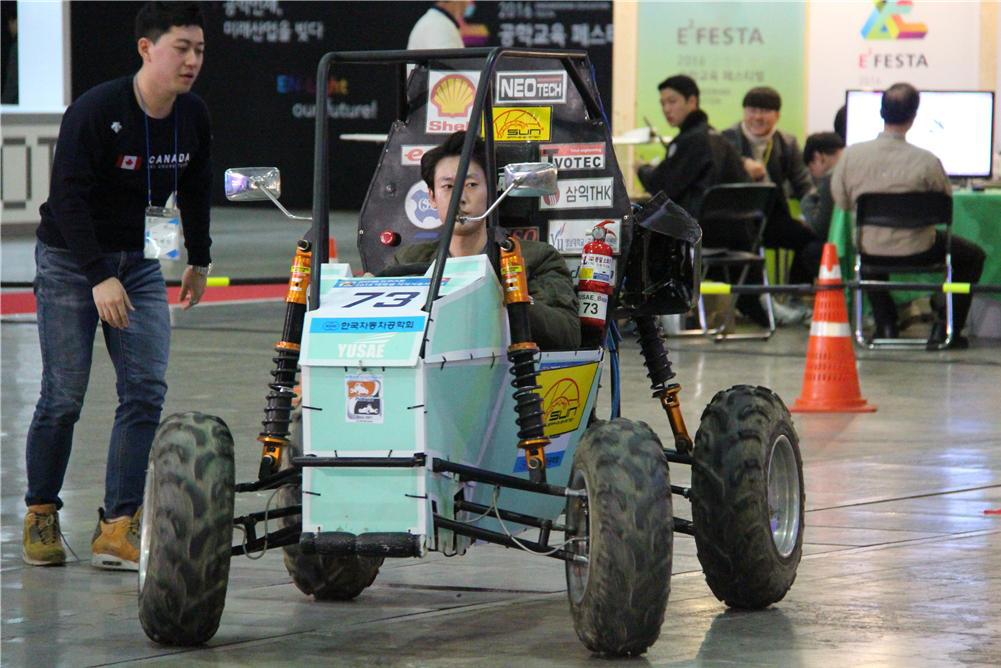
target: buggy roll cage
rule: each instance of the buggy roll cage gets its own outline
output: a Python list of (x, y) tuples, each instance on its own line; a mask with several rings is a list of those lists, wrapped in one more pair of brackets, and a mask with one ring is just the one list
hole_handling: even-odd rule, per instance
[[(548, 50), (495, 47), (480, 48), (407, 51), (401, 50), (327, 52), (317, 66), (314, 149), (314, 171), (312, 217), (313, 256), (311, 264), (315, 273), (328, 259), (329, 216), (330, 158), (329, 121), (326, 111), (327, 82), (332, 64), (373, 64), (396, 65), (398, 74), (397, 99), (397, 119), (406, 120), (408, 108), (406, 65), (411, 64), (426, 65), (433, 61), (485, 58), (472, 108), (457, 172), (456, 183), (464, 183), (468, 170), (474, 143), (482, 119), (485, 145), (488, 201), (493, 202), (497, 196), (496, 167), (494, 149), (493, 114), (493, 75), (501, 57), (559, 60), (583, 101), (588, 114), (593, 118), (605, 118), (601, 106), (573, 63), (582, 62), (591, 68), (587, 52), (578, 50)], [(454, 188), (436, 255), (428, 297), (423, 310), (429, 313), (438, 295), (443, 276), (445, 262), (463, 188)], [(310, 281), (310, 311), (319, 307), (319, 280)], [(488, 218), (488, 239), (493, 239), (499, 213), (495, 209)]]

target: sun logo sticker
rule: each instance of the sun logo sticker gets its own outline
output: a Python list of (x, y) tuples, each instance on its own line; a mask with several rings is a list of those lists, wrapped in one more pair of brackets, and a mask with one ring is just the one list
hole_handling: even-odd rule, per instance
[(468, 78), (460, 74), (451, 74), (441, 79), (433, 88), (431, 94), (431, 100), (440, 115), (451, 118), (468, 116), (474, 100), (476, 87)]
[(551, 134), (551, 107), (494, 107), (494, 141), (549, 141)]
[(545, 393), (542, 407), (545, 425), (545, 434), (550, 437), (571, 431), (580, 423), (580, 412), (582, 408), (580, 388), (573, 379), (564, 377), (554, 383)]

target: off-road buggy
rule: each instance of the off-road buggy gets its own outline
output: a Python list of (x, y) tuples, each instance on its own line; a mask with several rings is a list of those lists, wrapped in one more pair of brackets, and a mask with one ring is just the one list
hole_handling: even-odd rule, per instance
[[(316, 114), (312, 229), (298, 244), (261, 436), (263, 452), (258, 480), (235, 484), (233, 439), (223, 420), (196, 412), (170, 416), (160, 425), (150, 457), (144, 503), (139, 584), (139, 616), (148, 637), (163, 644), (194, 645), (213, 637), (223, 612), (231, 556), (281, 547), (295, 586), (318, 599), (351, 600), (372, 583), (385, 559), (423, 557), (432, 551), (459, 556), (479, 540), (564, 561), (571, 612), (578, 636), (590, 650), (615, 655), (643, 653), (659, 636), (669, 595), (674, 533), (694, 535), (707, 582), (715, 595), (730, 606), (761, 609), (781, 599), (793, 582), (801, 554), (805, 494), (797, 436), (781, 398), (766, 388), (739, 385), (718, 393), (706, 407), (694, 440), (687, 431), (656, 316), (688, 311), (699, 295), (700, 232), (697, 222), (660, 195), (638, 210), (629, 201), (586, 53), (497, 48), (453, 51), (329, 53), (318, 64), (316, 109), (324, 110), (331, 64), (362, 63), (399, 68), (399, 106), (361, 212), (358, 237), (364, 271), (375, 275), (357, 277), (346, 264), (327, 263), (330, 170), (351, 168), (331, 158), (327, 114)], [(595, 224), (611, 219), (616, 243), (614, 291), (608, 302), (609, 327), (586, 333), (581, 349), (540, 352), (534, 344), (526, 314), (531, 302), (517, 278), (520, 238), (549, 240), (573, 265)], [(475, 135), (486, 140), (486, 171), (504, 182), (489, 181), (488, 249), (485, 255), (450, 258), (445, 254), (457, 219), (458, 188), (443, 222), (428, 204), (417, 161), (421, 152), (462, 127), (468, 130), (456, 182), (464, 183)], [(671, 432), (665, 445), (649, 425), (620, 417), (615, 319), (633, 321), (655, 400), (663, 406)], [(278, 170), (260, 168), (227, 171), (227, 193), (234, 199), (278, 199)], [(393, 268), (390, 258), (402, 245), (439, 240), (437, 255), (429, 267)], [(264, 510), (234, 518), (234, 494), (272, 490)], [(600, 420), (595, 407), (605, 363), (610, 362), (611, 416)], [(669, 463), (693, 467), (690, 489), (670, 484)], [(673, 496), (692, 501), (692, 521), (673, 517)], [(292, 406), (301, 367), (301, 409)]]

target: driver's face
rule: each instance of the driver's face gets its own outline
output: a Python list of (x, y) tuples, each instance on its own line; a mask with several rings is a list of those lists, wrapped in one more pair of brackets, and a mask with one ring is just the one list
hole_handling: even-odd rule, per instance
[[(458, 215), (471, 216), (478, 216), (484, 213), (487, 207), (487, 192), (485, 175), (482, 166), (471, 160), (459, 204)], [(429, 193), (430, 201), (437, 211), (441, 220), (445, 222), (449, 205), (452, 195), (460, 157), (456, 156), (446, 156), (437, 163), (435, 171), (434, 190)], [(456, 224), (455, 233), (460, 235), (471, 232), (483, 225), (485, 221), (477, 223)]]

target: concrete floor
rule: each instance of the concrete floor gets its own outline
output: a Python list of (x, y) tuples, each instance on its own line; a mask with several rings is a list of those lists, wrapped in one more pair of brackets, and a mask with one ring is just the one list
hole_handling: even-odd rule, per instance
[[(807, 508), (804, 554), (796, 582), (784, 600), (761, 613), (728, 612), (705, 586), (691, 538), (677, 534), (671, 596), (660, 640), (632, 665), (916, 666), (997, 665), (1001, 662), (1001, 516), (983, 513), (1001, 507), (1001, 341), (976, 341), (969, 351), (938, 353), (857, 353), (863, 394), (880, 409), (874, 414), (796, 415), (806, 478)], [(592, 666), (595, 659), (576, 639), (568, 609), (562, 563), (492, 546), (474, 547), (465, 558), (387, 561), (374, 585), (351, 603), (315, 603), (292, 586), (276, 549), (259, 560), (233, 559), (226, 610), (218, 633), (205, 648), (163, 648), (147, 640), (136, 617), (136, 575), (96, 571), (89, 566), (89, 540), (101, 498), (108, 429), (116, 401), (112, 369), (100, 341), (64, 491), (63, 531), (82, 561), (51, 570), (24, 566), (20, 557), (25, 434), (38, 392), (40, 368), (35, 325), (21, 319), (2, 324), (2, 656), (3, 666), (86, 666), (144, 662), (175, 665), (498, 666)], [(237, 444), (237, 480), (253, 479), (260, 452), (256, 440), (273, 344), (281, 328), (281, 304), (202, 306), (176, 316), (165, 414), (194, 409), (220, 415), (232, 428)], [(807, 332), (797, 328), (780, 330), (773, 341), (714, 344), (688, 339), (670, 342), (687, 423), (694, 432), (701, 410), (717, 390), (742, 382), (769, 385), (790, 405), (801, 391)], [(299, 226), (257, 214), (243, 219), (228, 209), (215, 217), (217, 266), (228, 275), (283, 275)], [(626, 341), (622, 355), (624, 416), (649, 421), (662, 435), (670, 432), (665, 417), (649, 397), (637, 345)], [(4, 237), (3, 280), (28, 280), (31, 240)], [(341, 255), (355, 259), (349, 215), (336, 227)], [(237, 512), (262, 509), (264, 494), (239, 497)], [(672, 467), (673, 482), (688, 484), (687, 468)], [(686, 502), (675, 496), (675, 513), (690, 517)]]

